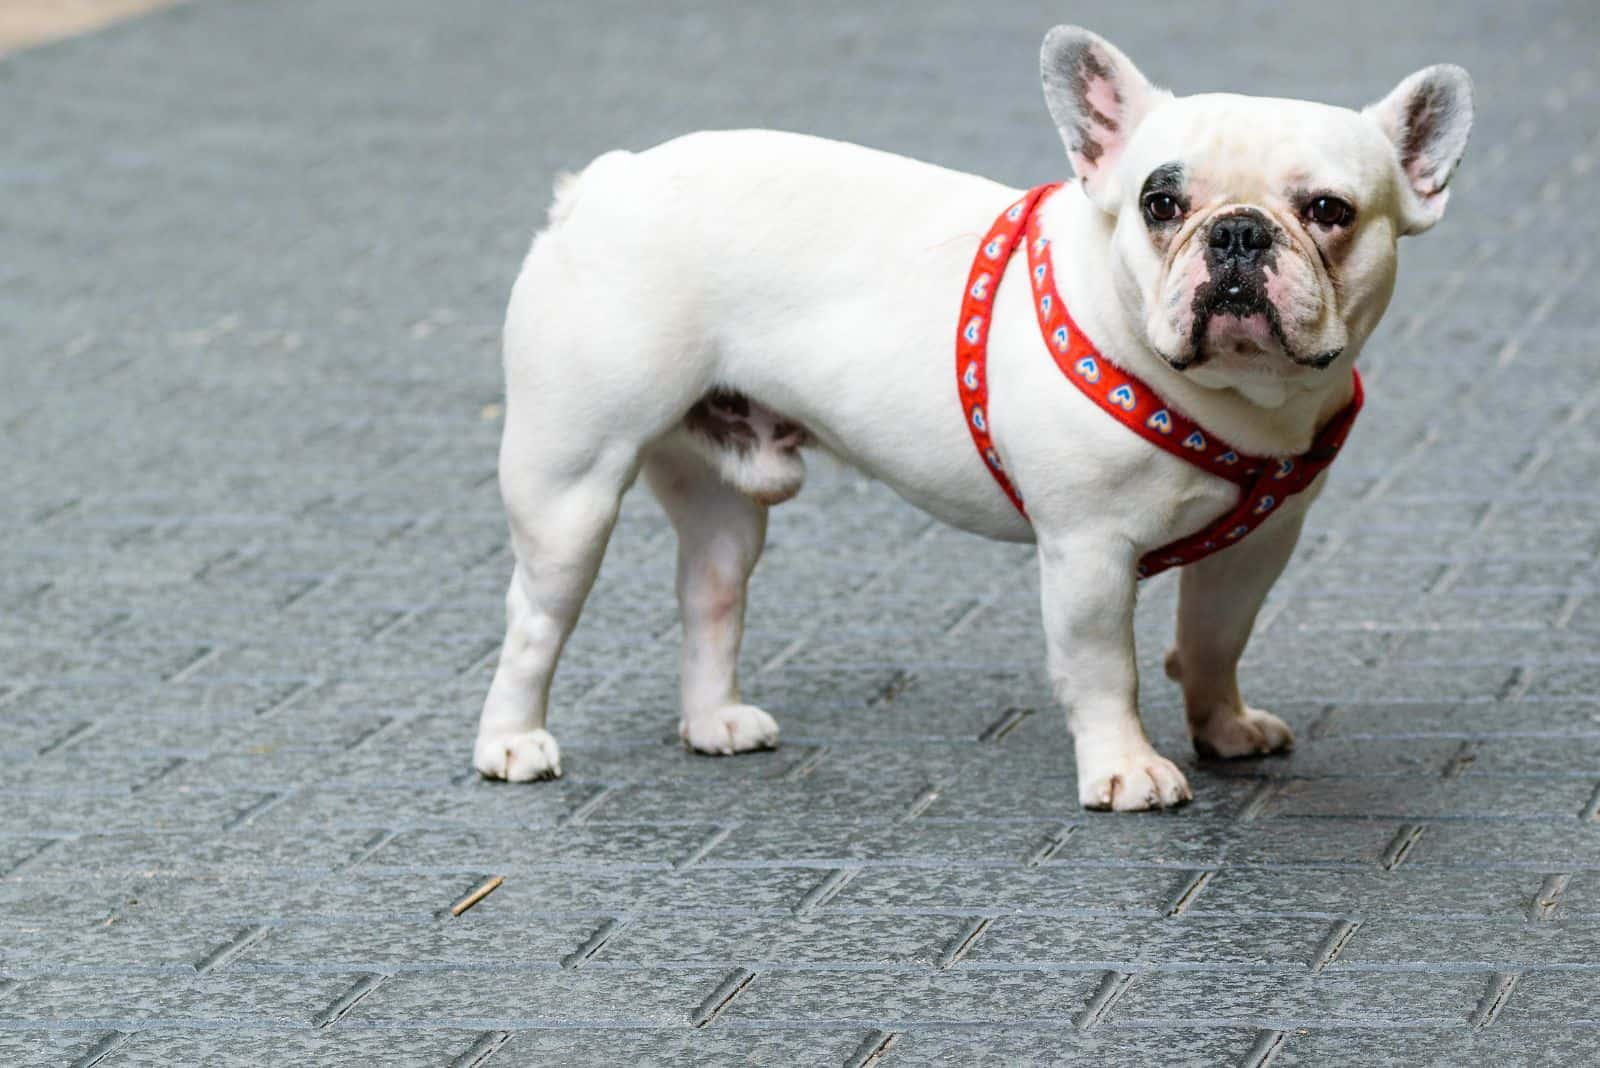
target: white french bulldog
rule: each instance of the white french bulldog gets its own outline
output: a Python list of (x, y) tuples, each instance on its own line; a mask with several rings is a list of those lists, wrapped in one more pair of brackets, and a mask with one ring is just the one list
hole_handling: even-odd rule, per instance
[[(1050, 676), (1074, 737), (1082, 805), (1133, 811), (1183, 803), (1192, 795), (1181, 771), (1152, 748), (1140, 723), (1132, 620), (1140, 554), (1208, 525), (1235, 505), (1240, 487), (1149, 444), (1073, 387), (1046, 352), (1031, 305), (1025, 256), (1013, 256), (996, 299), (987, 346), (993, 444), (1027, 505), (1026, 518), (1006, 497), (975, 450), (957, 396), (951, 349), (959, 306), (979, 239), (1020, 191), (974, 176), (846, 144), (771, 131), (697, 132), (640, 153), (610, 152), (559, 186), (547, 229), (536, 237), (511, 296), (504, 338), (507, 408), (499, 472), (516, 557), (503, 650), (483, 711), (473, 759), (483, 776), (521, 781), (560, 775), (557, 744), (545, 728), (551, 676), (597, 571), (622, 497), (641, 470), (676, 528), (683, 641), (680, 736), (696, 751), (729, 754), (775, 745), (779, 727), (765, 711), (741, 702), (737, 674), (747, 581), (762, 549), (768, 509), (801, 489), (804, 447), (817, 446), (882, 481), (927, 512), (969, 532), (1038, 545)], [(1297, 456), (1353, 395), (1352, 363), (1387, 306), (1395, 280), (1397, 239), (1439, 221), (1473, 119), (1469, 77), (1454, 65), (1422, 69), (1364, 112), (1313, 103), (1218, 94), (1177, 98), (1151, 84), (1115, 46), (1081, 28), (1056, 27), (1042, 43), (1043, 91), (1077, 177), (1041, 203), (1039, 221), (1062, 299), (1097, 350), (1232, 448), (1264, 457)], [(1291, 553), (1321, 477), (1245, 539), (1183, 569), (1171, 677), (1182, 682), (1190, 734), (1201, 753), (1224, 757), (1277, 752), (1293, 744), (1287, 725), (1242, 701), (1235, 671), (1260, 605)]]

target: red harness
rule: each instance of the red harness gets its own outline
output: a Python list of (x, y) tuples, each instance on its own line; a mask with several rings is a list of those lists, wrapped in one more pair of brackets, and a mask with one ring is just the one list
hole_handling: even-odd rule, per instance
[(1033, 188), (996, 220), (981, 244), (970, 273), (958, 323), (955, 359), (959, 394), (973, 440), (991, 474), (1021, 514), (1027, 515), (1020, 495), (1005, 472), (988, 430), (986, 362), (990, 311), (1007, 263), (1025, 233), (1035, 309), (1045, 346), (1066, 378), (1103, 410), (1154, 445), (1241, 488), (1237, 506), (1201, 530), (1143, 555), (1138, 568), (1140, 578), (1198, 560), (1243, 538), (1289, 497), (1305, 488), (1334, 461), (1364, 401), (1360, 376), (1353, 372), (1354, 395), (1349, 403), (1318, 433), (1309, 452), (1286, 459), (1251, 456), (1234, 449), (1173, 409), (1152, 389), (1105, 358), (1078, 328), (1060, 297), (1045, 252), (1050, 241), (1040, 234), (1036, 207), (1059, 183)]

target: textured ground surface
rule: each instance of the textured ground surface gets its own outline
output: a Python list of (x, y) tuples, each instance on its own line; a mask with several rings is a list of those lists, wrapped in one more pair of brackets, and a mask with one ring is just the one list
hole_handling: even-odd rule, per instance
[[(923, 4), (891, 18), (849, 4), (752, 6), (211, 0), (0, 61), (0, 376), (0, 1063), (358, 1063), (1005, 1064), (1074, 1059), (1123, 1063), (1594, 1063), (1600, 1056), (1600, 604), (1594, 197), (1600, 109), (1594, 8), (1584, 3), (1268, 5), (1222, 20), (1210, 4), (1156, 16), (1127, 4)], [(1171, 623), (1172, 583), (1152, 582), (1140, 611), (1147, 722), (1169, 755), (1182, 756), (1198, 801), (1175, 815), (1096, 816), (1077, 810), (1066, 729), (1048, 702), (1030, 553), (952, 534), (855, 476), (825, 473), (775, 515), (745, 655), (749, 691), (785, 724), (781, 751), (729, 761), (688, 756), (675, 743), (671, 535), (644, 494), (631, 502), (556, 688), (567, 778), (529, 787), (479, 782), (468, 762), (510, 566), (493, 482), (502, 301), (557, 169), (699, 126), (774, 125), (856, 139), (1031, 185), (1062, 169), (1033, 73), (1041, 30), (1066, 17), (1097, 27), (1180, 92), (1222, 87), (1362, 104), (1426, 61), (1458, 60), (1477, 76), (1480, 120), (1447, 220), (1404, 248), (1402, 289), (1370, 356), (1370, 406), (1251, 649), (1247, 689), (1300, 732), (1293, 758), (1212, 767), (1185, 753), (1175, 692), (1154, 670)], [(447, 907), (493, 874), (505, 884), (458, 920)]]

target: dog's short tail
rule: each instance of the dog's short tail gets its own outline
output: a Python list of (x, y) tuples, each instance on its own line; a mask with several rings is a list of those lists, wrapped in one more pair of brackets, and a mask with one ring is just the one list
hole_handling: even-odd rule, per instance
[(586, 181), (600, 169), (633, 155), (626, 150), (617, 150), (600, 155), (579, 173), (563, 171), (555, 179), (553, 199), (548, 211), (548, 227), (553, 230), (572, 217), (578, 206), (583, 187)]

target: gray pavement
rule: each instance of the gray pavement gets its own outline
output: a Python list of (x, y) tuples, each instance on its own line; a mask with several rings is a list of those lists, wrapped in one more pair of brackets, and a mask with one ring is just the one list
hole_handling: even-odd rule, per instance
[[(809, 5), (206, 0), (0, 63), (0, 1064), (444, 1064), (1595, 1063), (1600, 1057), (1600, 567), (1595, 168), (1600, 149), (1597, 10), (1587, 2), (1195, 5), (1159, 11), (1126, 3)], [(1293, 757), (1217, 766), (1186, 752), (1177, 697), (1156, 667), (1171, 623), (1173, 582), (1150, 583), (1140, 611), (1147, 723), (1188, 772), (1198, 801), (1173, 815), (1113, 816), (1079, 812), (1065, 727), (1049, 704), (1030, 553), (942, 530), (877, 485), (826, 469), (774, 516), (744, 659), (749, 692), (783, 722), (782, 750), (730, 760), (691, 757), (675, 744), (672, 540), (652, 501), (633, 496), (558, 682), (553, 719), (568, 777), (538, 786), (481, 783), (468, 762), (510, 566), (494, 484), (502, 302), (558, 170), (698, 127), (767, 125), (843, 137), (1032, 185), (1063, 169), (1033, 73), (1042, 30), (1069, 18), (1100, 30), (1179, 92), (1226, 88), (1361, 104), (1428, 61), (1462, 62), (1478, 81), (1479, 121), (1445, 224), (1404, 247), (1400, 293), (1368, 356), (1369, 408), (1251, 647), (1247, 693), (1292, 722), (1302, 742)], [(447, 908), (493, 874), (505, 883), (458, 919)]]

